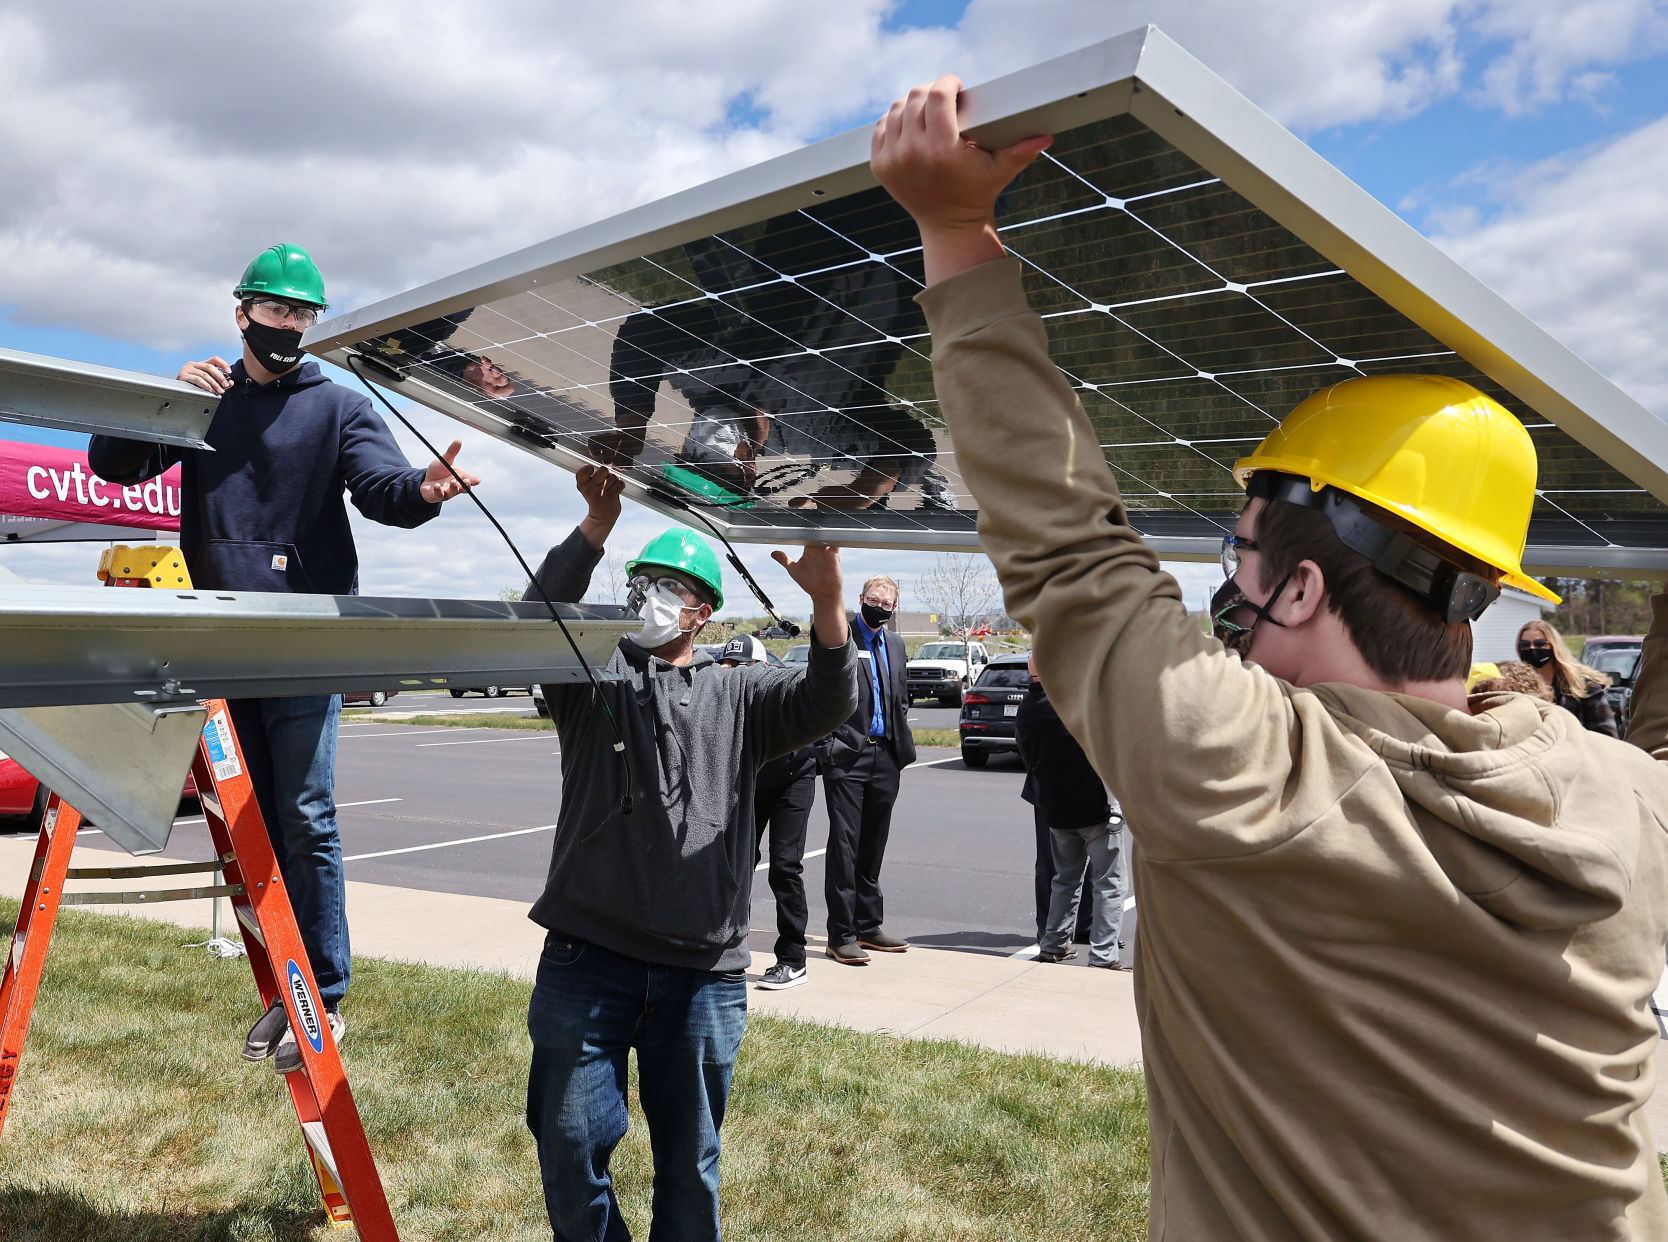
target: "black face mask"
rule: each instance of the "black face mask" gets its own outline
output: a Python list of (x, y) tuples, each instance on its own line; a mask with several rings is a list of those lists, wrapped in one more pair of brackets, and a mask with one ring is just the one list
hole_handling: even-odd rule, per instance
[[(1265, 620), (1284, 629), (1283, 624), (1269, 614), (1268, 609), (1272, 607), (1290, 581), (1289, 577), (1283, 578), (1265, 605), (1256, 605), (1245, 597), (1233, 578), (1226, 580), (1213, 596), (1209, 605), (1213, 634), (1223, 645), (1243, 658), (1248, 656), (1256, 624)], [(1228, 615), (1240, 609), (1249, 610), (1257, 619), (1249, 626), (1241, 626), (1231, 620)]]
[(861, 615), (865, 623), (873, 630), (878, 630), (886, 624), (893, 616), (894, 610), (881, 608), (864, 602), (861, 606)]
[(1524, 663), (1536, 668), (1543, 667), (1552, 661), (1554, 652), (1549, 648), (1519, 647), (1518, 652), (1519, 657)]
[(258, 364), (274, 374), (286, 373), (298, 364), (301, 358), (300, 342), (303, 334), (300, 330), (271, 327), (249, 319), (242, 336)]

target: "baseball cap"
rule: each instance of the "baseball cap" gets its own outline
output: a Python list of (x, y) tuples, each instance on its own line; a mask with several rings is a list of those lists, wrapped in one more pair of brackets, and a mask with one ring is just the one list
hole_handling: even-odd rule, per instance
[(768, 657), (766, 649), (762, 641), (754, 635), (742, 635), (731, 639), (725, 646), (720, 655), (720, 661), (733, 661), (739, 663), (759, 663), (767, 661)]

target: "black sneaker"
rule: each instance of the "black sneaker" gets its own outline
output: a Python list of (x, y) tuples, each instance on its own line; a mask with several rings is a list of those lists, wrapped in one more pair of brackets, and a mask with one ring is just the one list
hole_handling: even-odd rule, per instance
[(785, 962), (778, 961), (763, 974), (757, 986), (764, 990), (781, 990), (804, 984), (807, 980), (807, 971), (804, 965), (795, 966)]
[[(298, 1044), (292, 1031), (287, 1026), (277, 1046), (274, 1056), (274, 1068), (280, 1075), (286, 1075), (300, 1071), (303, 1066)], [(345, 1021), (338, 1011), (326, 1011), (333, 1039), (339, 1044), (345, 1031)]]
[(280, 1040), (288, 1029), (286, 1012), (281, 999), (274, 999), (263, 1016), (249, 1029), (241, 1055), (246, 1061), (257, 1062), (272, 1057)]
[(867, 966), (870, 960), (869, 956), (854, 940), (838, 944), (830, 943), (825, 948), (825, 954), (835, 961), (848, 966)]

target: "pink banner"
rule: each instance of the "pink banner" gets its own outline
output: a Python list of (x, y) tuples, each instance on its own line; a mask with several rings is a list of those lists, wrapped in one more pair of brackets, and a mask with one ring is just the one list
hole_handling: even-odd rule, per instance
[(179, 466), (144, 484), (125, 486), (110, 483), (91, 473), (86, 453), (25, 443), (0, 441), (0, 515), (177, 531), (181, 504)]

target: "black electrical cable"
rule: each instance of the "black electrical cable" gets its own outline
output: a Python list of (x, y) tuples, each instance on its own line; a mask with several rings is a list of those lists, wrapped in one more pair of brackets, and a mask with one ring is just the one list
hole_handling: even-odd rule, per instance
[[(447, 469), (454, 479), (485, 516), (506, 544), (530, 583), (535, 581), (535, 575), (513, 541), (496, 518), (439, 450), (370, 382), (356, 364), (362, 359), (360, 354), (348, 354), (347, 366), (360, 381)], [(631, 815), (633, 807), (633, 776), (627, 747), (598, 679), (551, 601), (540, 590), (537, 594), (569, 645), (590, 683), (596, 702), (600, 705), (614, 735), (614, 750), (620, 757), (624, 775), (625, 789), (620, 801), (621, 815)], [(379, 371), (383, 369), (373, 361), (371, 365)]]

